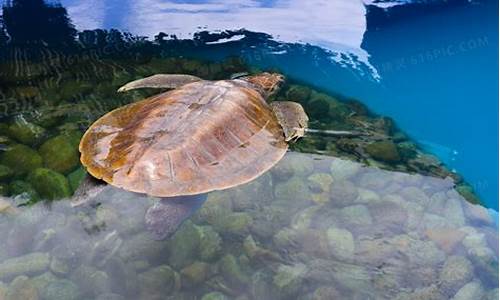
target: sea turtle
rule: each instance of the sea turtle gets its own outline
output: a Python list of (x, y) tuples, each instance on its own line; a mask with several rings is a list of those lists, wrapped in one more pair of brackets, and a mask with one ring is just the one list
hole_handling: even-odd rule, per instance
[[(130, 82), (120, 88), (119, 92), (142, 88), (167, 88), (171, 90), (116, 109), (103, 116), (89, 127), (80, 142), (81, 161), (90, 175), (109, 184), (129, 191), (163, 198), (146, 212), (146, 226), (158, 240), (170, 236), (184, 220), (203, 204), (207, 192), (229, 188), (251, 181), (275, 165), (286, 153), (289, 142), (295, 141), (304, 135), (309, 120), (300, 103), (286, 101), (276, 101), (269, 104), (265, 101), (277, 90), (284, 80), (282, 75), (274, 73), (262, 73), (257, 75), (240, 77), (230, 80), (208, 81), (194, 76), (175, 74), (160, 74)], [(75, 195), (77, 202), (85, 201), (99, 193), (100, 189), (91, 178), (87, 178)]]

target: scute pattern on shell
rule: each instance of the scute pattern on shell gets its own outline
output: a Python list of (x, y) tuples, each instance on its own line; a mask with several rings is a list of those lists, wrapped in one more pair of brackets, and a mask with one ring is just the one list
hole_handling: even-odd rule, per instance
[(113, 185), (131, 191), (159, 197), (166, 197), (197, 194), (232, 187), (250, 181), (266, 171), (282, 158), (288, 148), (283, 131), (271, 109), (259, 93), (249, 86), (237, 81), (224, 80), (215, 82), (204, 81), (188, 84), (179, 88), (117, 109), (107, 114), (95, 122), (85, 134), (80, 143), (81, 161), (91, 175)]

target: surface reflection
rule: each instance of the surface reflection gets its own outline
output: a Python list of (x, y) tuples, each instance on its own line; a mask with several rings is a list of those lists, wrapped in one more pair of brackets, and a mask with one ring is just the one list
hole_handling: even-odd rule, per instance
[(210, 193), (204, 206), (167, 241), (154, 241), (145, 229), (144, 212), (155, 200), (109, 187), (99, 196), (98, 204), (73, 209), (68, 201), (54, 202), (49, 206), (39, 203), (33, 206), (17, 209), (4, 208), (0, 218), (0, 236), (4, 242), (0, 247), (0, 295), (30, 295), (31, 299), (215, 299), (414, 299), (419, 297), (423, 299), (493, 299), (497, 296), (498, 232), (485, 208), (468, 203), (454, 190), (453, 183), (448, 180), (381, 170), (345, 160), (325, 156), (290, 153), (270, 171), (249, 184), (229, 190)]

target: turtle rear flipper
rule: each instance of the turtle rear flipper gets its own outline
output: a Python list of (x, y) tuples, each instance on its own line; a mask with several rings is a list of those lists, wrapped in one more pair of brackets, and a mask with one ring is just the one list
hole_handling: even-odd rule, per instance
[(207, 194), (198, 194), (200, 195), (182, 196), (167, 198), (163, 198), (147, 210), (145, 217), (145, 221), (148, 231), (152, 234), (154, 239), (159, 240), (163, 240), (173, 235), (182, 223), (201, 207), (207, 198)]
[(296, 102), (286, 101), (275, 101), (271, 103), (272, 109), (277, 118), (278, 121), (282, 128), (285, 135), (285, 142), (295, 141), (304, 136), (307, 128), (309, 119), (303, 108), (300, 104)]
[(78, 187), (73, 196), (71, 200), (71, 206), (76, 207), (88, 204), (93, 204), (95, 199), (104, 189), (107, 185), (106, 183), (91, 176), (87, 174)]
[(123, 92), (135, 89), (146, 88), (157, 88), (174, 89), (189, 83), (200, 81), (203, 79), (195, 76), (182, 74), (157, 74), (149, 77), (144, 78), (129, 82), (118, 89), (118, 92)]

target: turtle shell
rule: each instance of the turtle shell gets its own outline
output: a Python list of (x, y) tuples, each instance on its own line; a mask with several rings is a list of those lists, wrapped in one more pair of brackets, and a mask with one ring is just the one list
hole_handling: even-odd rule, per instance
[(111, 111), (92, 124), (83, 137), (80, 143), (81, 161), (91, 175), (115, 186), (131, 191), (159, 197), (167, 197), (196, 194), (233, 187), (250, 181), (268, 170), (283, 157), (289, 147), (284, 140), (284, 133), (270, 107), (256, 90), (238, 80), (202, 81), (188, 84), (181, 87)]

